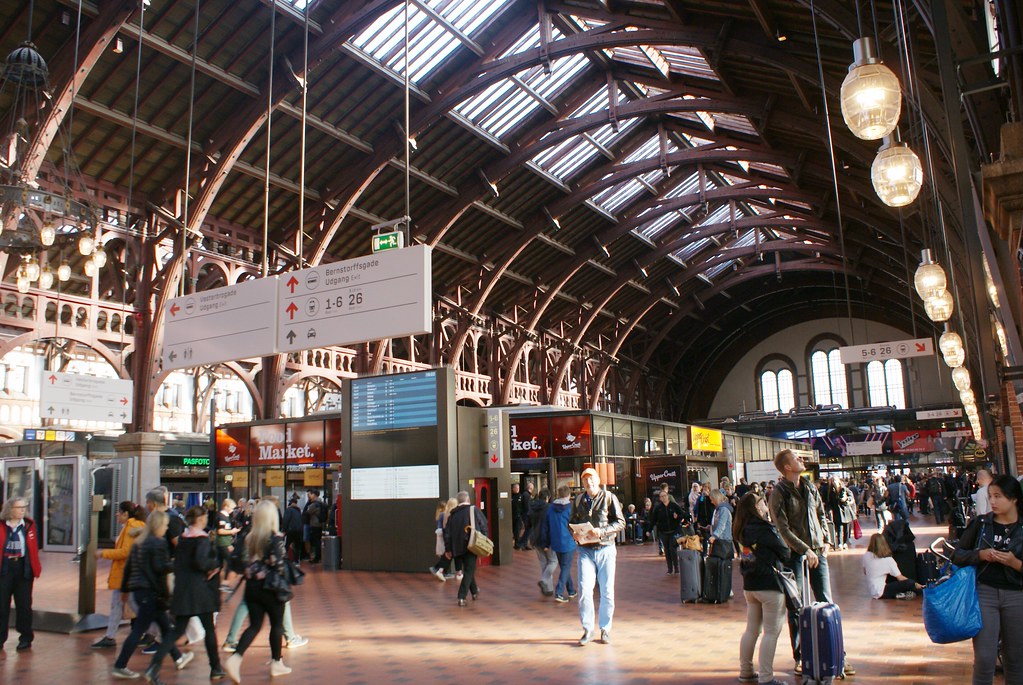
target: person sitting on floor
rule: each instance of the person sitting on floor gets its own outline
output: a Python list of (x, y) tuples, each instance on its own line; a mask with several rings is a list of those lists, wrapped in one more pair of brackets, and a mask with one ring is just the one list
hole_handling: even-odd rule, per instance
[(867, 577), (872, 599), (891, 599), (910, 600), (915, 598), (917, 591), (923, 590), (923, 586), (902, 574), (892, 555), (890, 547), (882, 534), (875, 533), (871, 537), (862, 561), (864, 573)]

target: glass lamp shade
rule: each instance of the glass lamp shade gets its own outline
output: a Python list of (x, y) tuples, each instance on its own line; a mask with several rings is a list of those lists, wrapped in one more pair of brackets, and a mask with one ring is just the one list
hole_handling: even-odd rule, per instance
[(975, 395), (973, 389), (969, 389), (964, 391), (960, 392), (960, 396), (961, 400), (964, 405), (969, 404), (975, 405)]
[(898, 79), (893, 72), (878, 60), (874, 54), (873, 41), (869, 38), (862, 38), (854, 42), (854, 61), (841, 86), (841, 111), (846, 124), (856, 137), (866, 140), (877, 140), (891, 133), (897, 125), (901, 111), (901, 91)]
[(23, 277), (19, 276), (16, 281), (17, 288), (18, 292), (23, 294), (28, 292), (30, 287), (30, 282), (28, 278)]
[(48, 289), (52, 287), (54, 280), (54, 272), (48, 267), (44, 267), (41, 271), (39, 279), (39, 287), (42, 289)]
[(923, 171), (919, 157), (904, 143), (899, 142), (884, 146), (880, 149), (871, 166), (871, 180), (877, 195), (889, 207), (901, 207), (911, 204), (917, 197), (923, 184)]
[(92, 255), (92, 259), (95, 264), (97, 268), (102, 268), (107, 262), (107, 254), (102, 246), (97, 246), (94, 251)]
[(971, 379), (968, 369), (963, 365), (952, 370), (952, 381), (956, 388), (961, 392), (971, 389)]
[(952, 331), (946, 331), (940, 336), (938, 346), (943, 354), (947, 354), (952, 351), (963, 349), (962, 339), (958, 334)]
[(947, 286), (946, 274), (941, 266), (933, 261), (930, 250), (926, 249), (922, 253), (921, 263), (915, 273), (914, 278), (914, 286), (921, 299), (925, 300), (929, 297), (936, 295), (945, 290)]
[(48, 247), (53, 245), (55, 241), (56, 231), (52, 221), (47, 220), (40, 230), (40, 241), (42, 245)]
[(34, 281), (38, 280), (40, 273), (40, 267), (38, 262), (34, 257), (30, 257), (25, 263), (25, 275), (29, 281)]
[(965, 351), (961, 349), (959, 350), (955, 350), (943, 355), (943, 359), (948, 367), (953, 368), (961, 367), (965, 361)]
[(97, 267), (95, 262), (91, 259), (87, 259), (84, 263), (83, 268), (85, 275), (90, 278), (94, 277), (97, 271)]
[(91, 233), (86, 232), (81, 237), (78, 244), (80, 255), (87, 256), (91, 255), (95, 247), (95, 239)]
[(57, 274), (58, 280), (61, 282), (65, 282), (69, 280), (71, 275), (71, 269), (69, 264), (65, 261), (58, 267)]
[(954, 303), (951, 295), (947, 291), (943, 291), (939, 294), (928, 298), (924, 301), (924, 306), (926, 314), (932, 321), (939, 322), (947, 321), (952, 315), (954, 308)]

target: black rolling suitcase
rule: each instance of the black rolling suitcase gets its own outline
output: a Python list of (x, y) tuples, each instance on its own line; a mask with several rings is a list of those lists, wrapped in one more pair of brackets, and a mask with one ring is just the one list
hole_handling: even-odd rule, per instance
[(701, 595), (703, 570), (703, 560), (701, 552), (694, 550), (678, 549), (678, 564), (681, 587), (681, 599), (682, 603), (698, 601)]
[(728, 601), (731, 595), (732, 587), (732, 559), (723, 559), (719, 557), (710, 556), (706, 560), (703, 586), (702, 601), (710, 603), (723, 603)]

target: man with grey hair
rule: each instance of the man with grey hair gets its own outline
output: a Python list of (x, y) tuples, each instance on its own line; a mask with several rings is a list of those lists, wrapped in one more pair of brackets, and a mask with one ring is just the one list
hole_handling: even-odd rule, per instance
[(41, 574), (36, 526), (32, 519), (26, 517), (28, 501), (21, 497), (12, 497), (5, 502), (0, 513), (0, 652), (8, 636), (12, 598), (16, 608), (15, 627), (20, 636), (16, 650), (23, 651), (30, 649), (34, 638), (33, 626), (32, 593), (34, 580)]
[(177, 512), (168, 506), (169, 492), (165, 486), (159, 486), (147, 492), (145, 499), (146, 512), (161, 511), (168, 513), (168, 527), (164, 538), (168, 541), (169, 555), (173, 558), (178, 539), (185, 529), (185, 522)]
[(463, 607), (467, 605), (466, 598), (470, 592), (473, 600), (478, 599), (478, 589), (475, 579), (477, 556), (467, 549), (470, 532), (470, 516), (473, 516), (475, 528), (485, 536), (489, 533), (487, 522), (479, 509), (471, 505), (469, 493), (465, 491), (459, 491), (456, 496), (457, 506), (451, 512), (444, 530), (445, 558), (460, 560), (463, 576), (457, 594), (458, 606)]

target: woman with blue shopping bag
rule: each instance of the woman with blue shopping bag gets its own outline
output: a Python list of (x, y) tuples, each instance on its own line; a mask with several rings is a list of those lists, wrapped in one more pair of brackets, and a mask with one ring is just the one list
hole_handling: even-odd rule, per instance
[(988, 685), (993, 681), (999, 646), (1001, 640), (1005, 681), (1006, 685), (1023, 685), (1023, 576), (1023, 490), (1015, 479), (1005, 474), (994, 479), (988, 489), (992, 511), (973, 520), (963, 533), (953, 557), (953, 563), (961, 567), (974, 567), (976, 574), (976, 590), (982, 621), (982, 628), (973, 638), (974, 654), (973, 685)]

